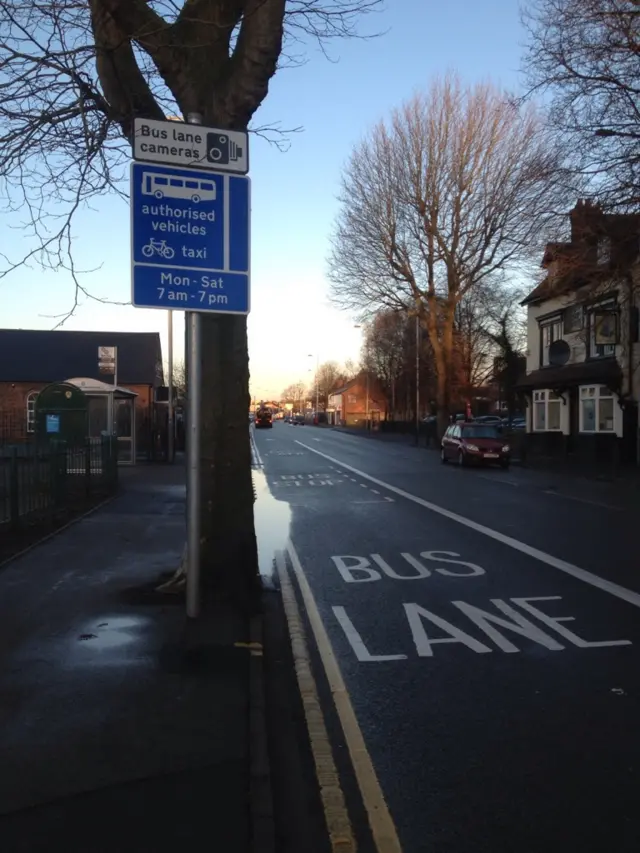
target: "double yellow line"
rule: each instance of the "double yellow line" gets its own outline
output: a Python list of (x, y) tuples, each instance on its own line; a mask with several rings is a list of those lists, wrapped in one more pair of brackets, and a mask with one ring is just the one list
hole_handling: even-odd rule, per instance
[[(297, 679), (302, 699), (321, 796), (332, 848), (335, 853), (356, 853), (357, 845), (336, 766), (312, 669), (306, 633), (283, 551), (276, 554), (276, 564), (280, 580), (284, 608), (289, 628)], [(293, 544), (288, 542), (287, 550), (327, 679), (349, 751), (356, 778), (367, 814), (377, 853), (402, 853), (396, 829), (384, 797), (329, 638), (321, 618), (309, 584)]]

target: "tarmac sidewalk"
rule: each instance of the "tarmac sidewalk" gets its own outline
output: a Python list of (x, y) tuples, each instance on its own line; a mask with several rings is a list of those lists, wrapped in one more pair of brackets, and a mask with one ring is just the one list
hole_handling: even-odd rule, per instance
[(180, 561), (185, 537), (184, 466), (176, 465), (123, 470), (123, 490), (114, 500), (2, 568), (0, 575), (0, 843), (3, 853), (67, 850), (88, 853), (143, 851), (208, 850), (243, 853), (257, 850), (251, 799), (255, 758), (250, 747), (252, 706), (250, 626), (237, 614), (225, 610), (216, 615), (213, 639), (201, 654), (183, 654), (185, 621), (182, 597), (159, 597), (151, 592), (159, 576), (174, 571)]

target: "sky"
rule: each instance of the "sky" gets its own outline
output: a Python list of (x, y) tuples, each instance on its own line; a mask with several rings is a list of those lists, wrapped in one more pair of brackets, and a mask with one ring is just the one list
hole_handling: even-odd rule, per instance
[[(362, 331), (353, 327), (357, 320), (331, 305), (327, 266), (331, 232), (337, 213), (341, 171), (356, 142), (377, 122), (438, 76), (455, 70), (466, 83), (490, 81), (517, 90), (524, 33), (519, 22), (518, 0), (459, 0), (445, 4), (434, 0), (386, 0), (386, 10), (364, 21), (363, 31), (380, 33), (376, 38), (335, 42), (330, 46), (328, 59), (312, 44), (304, 66), (280, 70), (272, 81), (266, 101), (255, 117), (255, 125), (278, 124), (283, 128), (302, 128), (291, 136), (285, 153), (256, 136), (250, 136), (252, 195), (252, 268), (249, 328), (251, 395), (263, 399), (277, 397), (290, 382), (311, 382), (316, 361), (359, 359)], [(79, 213), (74, 232), (74, 251), (79, 267), (95, 270), (83, 277), (83, 283), (94, 295), (124, 304), (130, 300), (130, 243), (128, 203), (114, 196), (100, 198)], [(57, 322), (50, 317), (66, 311), (73, 303), (73, 285), (67, 272), (43, 271), (34, 265), (18, 270), (0, 282), (0, 328), (50, 328)], [(64, 325), (64, 329), (158, 331), (166, 354), (168, 312), (85, 301)], [(7, 253), (20, 243), (20, 231), (5, 219), (0, 221), (0, 251)], [(183, 357), (184, 313), (173, 312), (176, 359)]]

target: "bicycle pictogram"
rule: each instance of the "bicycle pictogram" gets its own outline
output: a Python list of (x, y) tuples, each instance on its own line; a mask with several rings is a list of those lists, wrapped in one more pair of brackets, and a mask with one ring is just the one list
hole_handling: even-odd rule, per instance
[(149, 243), (143, 246), (142, 253), (144, 257), (149, 258), (156, 254), (167, 260), (174, 258), (175, 253), (174, 249), (167, 245), (166, 240), (155, 240), (151, 237)]

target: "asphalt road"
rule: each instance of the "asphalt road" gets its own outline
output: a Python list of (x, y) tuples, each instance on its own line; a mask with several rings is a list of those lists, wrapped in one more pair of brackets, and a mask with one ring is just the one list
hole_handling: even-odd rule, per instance
[[(374, 442), (331, 430), (280, 424), (254, 433), (263, 470), (256, 472), (258, 499), (257, 524), (263, 573), (270, 574), (274, 550), (289, 547), (286, 565), (291, 578), (303, 573), (339, 667), (370, 760), (404, 853), (542, 853), (551, 850), (623, 853), (640, 850), (640, 816), (637, 806), (640, 765), (639, 703), (640, 585), (637, 529), (640, 513), (616, 498), (616, 493), (517, 470), (470, 470), (441, 465), (435, 452)], [(371, 786), (361, 772), (355, 785), (342, 758), (339, 763), (361, 850), (376, 849), (363, 819)], [(337, 727), (330, 686), (320, 662), (328, 657), (321, 643), (313, 652), (320, 693), (335, 752), (342, 756), (350, 738)], [(394, 848), (378, 842), (380, 853)]]

